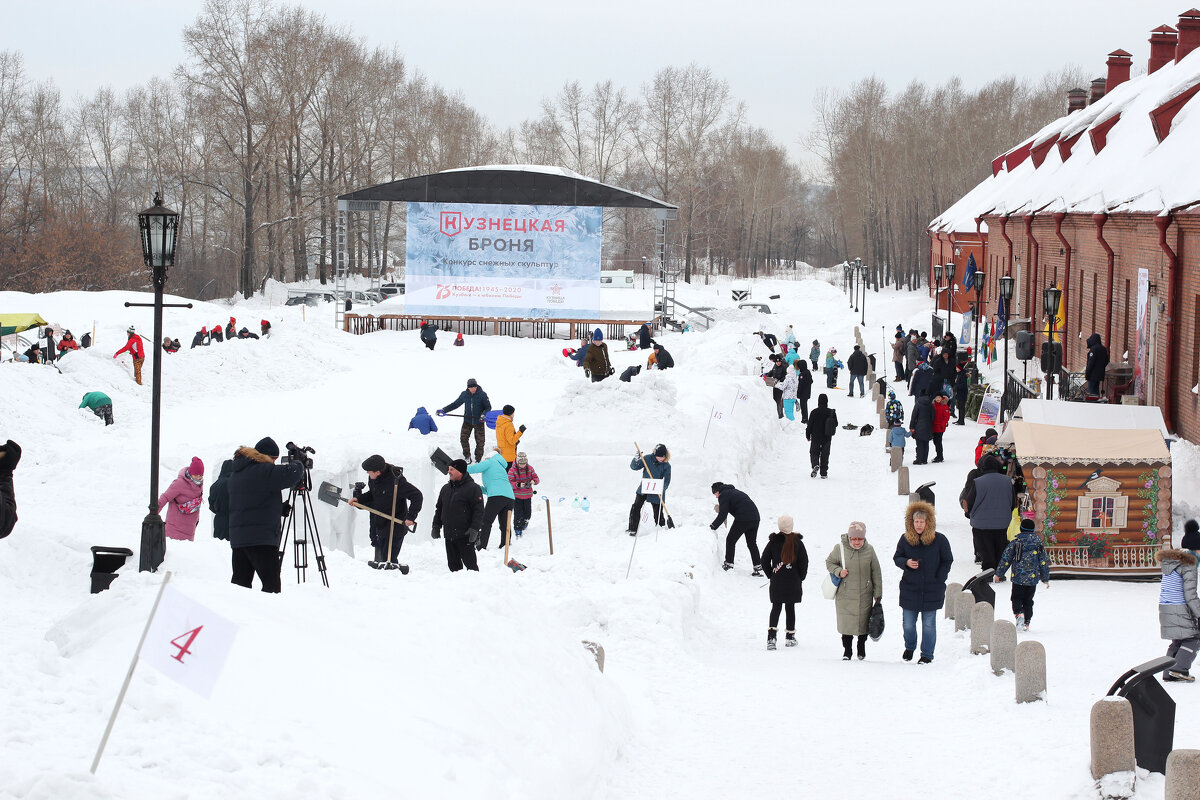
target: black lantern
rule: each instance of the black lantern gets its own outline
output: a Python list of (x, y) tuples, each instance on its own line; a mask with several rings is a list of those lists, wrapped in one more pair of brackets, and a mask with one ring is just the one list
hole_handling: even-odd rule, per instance
[(173, 266), (176, 246), (176, 237), (179, 214), (164, 206), (161, 193), (156, 193), (151, 207), (141, 212), (138, 216), (144, 262), (146, 266), (154, 269), (157, 275), (158, 270), (162, 268), (164, 277), (166, 268)]
[(982, 314), (982, 300), (981, 298), (985, 280), (985, 273), (981, 270), (977, 270), (972, 277), (973, 286), (976, 296), (975, 304), (973, 342), (974, 349), (972, 354), (976, 364), (978, 363), (978, 341), (979, 319)]
[(933, 267), (934, 278), (939, 288), (942, 282), (943, 274), (943, 266), (940, 264), (936, 264)]
[(999, 288), (1000, 294), (1005, 303), (1006, 314), (1008, 311), (1008, 305), (1013, 298), (1015, 289), (1015, 280), (1011, 275), (1006, 275), (999, 278)]
[(953, 284), (955, 278), (956, 266), (953, 261), (945, 264), (945, 274), (946, 274), (948, 283)]
[(1055, 286), (1044, 289), (1043, 296), (1044, 308), (1051, 319), (1057, 317), (1062, 294), (1062, 290)]

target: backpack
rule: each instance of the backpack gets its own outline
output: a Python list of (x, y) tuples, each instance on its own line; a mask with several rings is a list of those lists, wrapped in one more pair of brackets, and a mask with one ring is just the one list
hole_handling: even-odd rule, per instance
[(80, 340), (80, 346), (85, 349), (89, 348), (92, 343), (92, 338), (90, 333), (84, 333)]
[(837, 420), (835, 415), (831, 413), (826, 419), (825, 424), (825, 432), (826, 436), (831, 438), (836, 434), (837, 428)]

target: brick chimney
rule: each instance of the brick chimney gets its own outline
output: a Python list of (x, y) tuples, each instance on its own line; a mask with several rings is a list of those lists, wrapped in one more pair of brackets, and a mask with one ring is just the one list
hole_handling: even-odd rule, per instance
[(1089, 105), (1094, 103), (1103, 98), (1106, 92), (1106, 78), (1095, 78), (1090, 85), (1090, 90)]
[(1108, 71), (1105, 90), (1106, 94), (1112, 92), (1114, 88), (1129, 79), (1132, 65), (1132, 55), (1124, 50), (1118, 50), (1110, 53), (1106, 64)]
[(1180, 61), (1188, 54), (1200, 46), (1200, 10), (1194, 8), (1181, 14), (1178, 25), (1178, 42), (1175, 55), (1176, 62)]
[(1080, 88), (1073, 88), (1067, 92), (1067, 113), (1070, 114), (1085, 108), (1087, 104), (1087, 90)]
[(1176, 30), (1164, 24), (1153, 30), (1149, 39), (1150, 47), (1150, 54), (1148, 64), (1148, 74), (1152, 74), (1162, 67), (1174, 61), (1178, 38)]

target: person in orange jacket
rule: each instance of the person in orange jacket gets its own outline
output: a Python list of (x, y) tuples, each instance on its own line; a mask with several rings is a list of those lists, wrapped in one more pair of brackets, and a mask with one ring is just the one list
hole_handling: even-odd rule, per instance
[(117, 351), (113, 357), (115, 359), (124, 352), (129, 352), (133, 359), (133, 364), (135, 381), (140, 385), (142, 384), (141, 375), (141, 369), (144, 362), (145, 354), (142, 338), (136, 332), (135, 326), (131, 325), (127, 330), (128, 338), (126, 345)]
[(517, 446), (526, 429), (524, 425), (515, 430), (512, 417), (515, 411), (514, 405), (505, 405), (502, 410), (502, 414), (497, 418), (495, 430), (498, 448), (502, 456), (507, 463), (506, 469), (512, 466), (516, 459)]

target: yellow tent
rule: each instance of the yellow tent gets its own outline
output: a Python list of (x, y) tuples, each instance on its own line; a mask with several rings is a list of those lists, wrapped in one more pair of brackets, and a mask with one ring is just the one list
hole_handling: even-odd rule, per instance
[(0, 336), (15, 334), (39, 326), (44, 326), (49, 323), (36, 313), (22, 313), (18, 314), (0, 314)]

